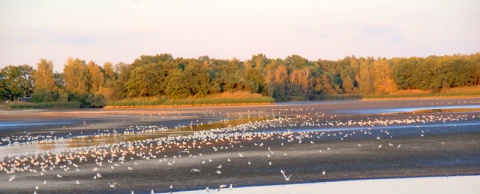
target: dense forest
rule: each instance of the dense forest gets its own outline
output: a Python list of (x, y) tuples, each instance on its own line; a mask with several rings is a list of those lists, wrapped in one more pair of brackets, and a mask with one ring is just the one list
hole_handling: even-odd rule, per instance
[(292, 55), (282, 59), (271, 59), (262, 54), (254, 55), (250, 60), (242, 61), (235, 59), (214, 59), (204, 56), (197, 58), (175, 58), (169, 54), (161, 54), (153, 56), (140, 56), (130, 64), (120, 63), (115, 65), (107, 62), (101, 66), (92, 61), (87, 62), (77, 58), (69, 58), (64, 65), (63, 73), (53, 73), (53, 62), (41, 58), (35, 69), (30, 65), (8, 66), (0, 70), (0, 101), (16, 101), (21, 98), (30, 97), (30, 102), (81, 102), (82, 107), (104, 106), (107, 101), (146, 97), (158, 97), (175, 99), (198, 98), (225, 92), (245, 91), (271, 97), (278, 101), (294, 101), (317, 100), (326, 95), (375, 95), (394, 94), (400, 90), (427, 90), (433, 93), (446, 89), (467, 86), (475, 86), (480, 84), (480, 53), (468, 55), (463, 55), (398, 58), (357, 58), (353, 56), (336, 61), (328, 60), (310, 61), (298, 55)]

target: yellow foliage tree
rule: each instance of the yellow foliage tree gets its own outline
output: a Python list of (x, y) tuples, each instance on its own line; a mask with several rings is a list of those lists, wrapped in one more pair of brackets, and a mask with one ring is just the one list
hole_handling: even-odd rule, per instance
[(398, 87), (396, 83), (394, 82), (393, 77), (393, 72), (390, 66), (387, 61), (388, 60), (382, 59), (374, 62), (375, 75), (374, 82), (375, 89), (377, 94), (391, 94), (397, 91)]
[(56, 89), (54, 76), (53, 73), (53, 65), (52, 61), (48, 61), (45, 59), (41, 59), (39, 63), (37, 65), (37, 69), (35, 73), (35, 90), (37, 90), (44, 89), (48, 91), (52, 91)]

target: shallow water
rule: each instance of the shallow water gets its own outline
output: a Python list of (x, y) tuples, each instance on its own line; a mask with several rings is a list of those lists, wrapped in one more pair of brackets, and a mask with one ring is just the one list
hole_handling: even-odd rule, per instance
[(449, 112), (474, 112), (480, 111), (480, 105), (453, 105), (451, 106), (436, 106), (416, 107), (394, 108), (380, 108), (370, 109), (350, 110), (346, 110), (345, 112), (353, 114), (381, 114), (404, 113), (426, 113)]

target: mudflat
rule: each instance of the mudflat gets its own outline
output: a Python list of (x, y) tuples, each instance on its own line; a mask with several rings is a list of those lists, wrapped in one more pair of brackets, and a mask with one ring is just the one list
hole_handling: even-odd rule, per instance
[(361, 101), (337, 101), (294, 103), (280, 103), (262, 106), (213, 107), (154, 109), (105, 110), (101, 109), (71, 110), (38, 110), (0, 111), (0, 135), (3, 145), (0, 149), (2, 163), (0, 175), (0, 193), (103, 193), (124, 193), (133, 191), (137, 193), (158, 192), (172, 192), (186, 190), (226, 187), (233, 187), (383, 178), (470, 175), (480, 175), (480, 98), (440, 99)]

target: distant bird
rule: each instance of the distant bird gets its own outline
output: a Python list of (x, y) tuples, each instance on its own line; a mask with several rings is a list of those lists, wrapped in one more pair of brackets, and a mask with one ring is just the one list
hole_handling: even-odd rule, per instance
[(112, 183), (108, 183), (109, 187), (113, 188), (117, 185), (121, 185), (118, 183), (117, 183), (113, 182), (115, 183), (110, 184)]
[(128, 170), (132, 171), (134, 169), (130, 167), (126, 167), (128, 168)]
[(63, 177), (59, 174), (57, 174), (58, 179), (59, 178), (61, 178)]
[(197, 173), (201, 172), (201, 170), (194, 168), (195, 169), (191, 169), (191, 172)]
[(81, 184), (78, 179), (77, 181), (76, 179), (76, 184), (79, 185)]
[(227, 185), (221, 184), (223, 185), (219, 185), (219, 187), (217, 191), (218, 192), (223, 188), (227, 187)]
[(323, 176), (324, 174), (324, 177), (326, 173), (325, 169), (322, 173)]
[(290, 178), (292, 174), (288, 176), (286, 176), (284, 171), (282, 169), (281, 172), (284, 177), (286, 181), (290, 181)]
[(12, 177), (11, 175), (8, 181), (9, 182), (13, 181), (15, 179), (16, 175), (12, 175)]

